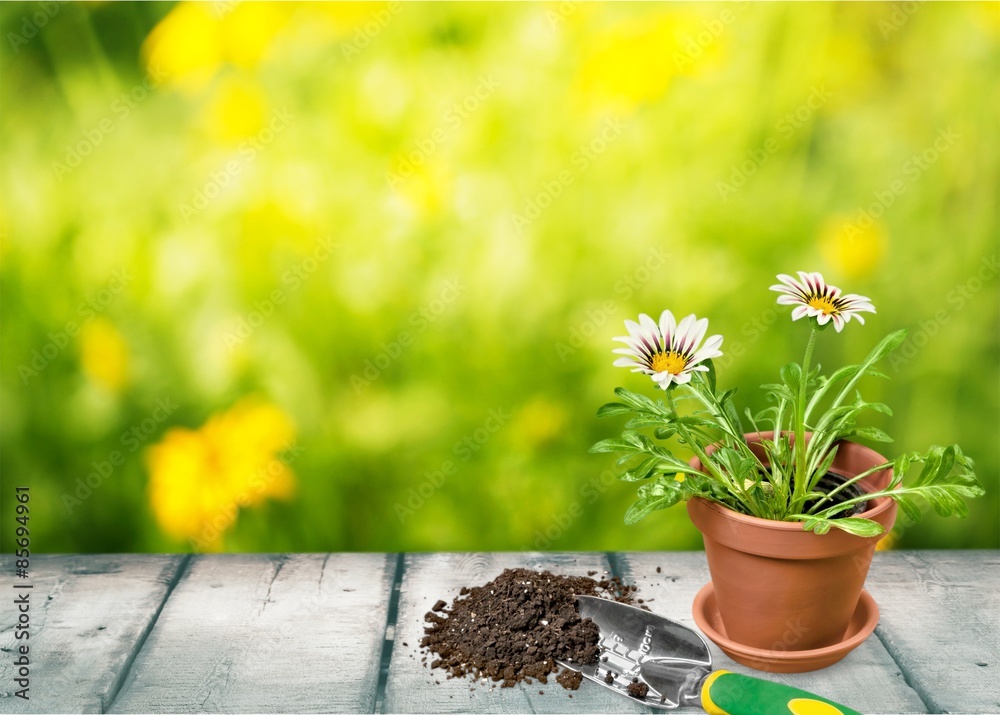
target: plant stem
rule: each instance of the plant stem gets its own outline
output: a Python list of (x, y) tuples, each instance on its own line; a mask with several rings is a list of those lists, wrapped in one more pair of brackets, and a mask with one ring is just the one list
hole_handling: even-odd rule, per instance
[(737, 443), (747, 444), (743, 435), (730, 420), (728, 415), (715, 394), (711, 392), (705, 379), (701, 373), (696, 373), (696, 377), (688, 387), (691, 393), (706, 407), (721, 429)]
[(795, 443), (796, 462), (794, 491), (797, 503), (799, 495), (804, 495), (806, 488), (806, 470), (805, 413), (808, 379), (811, 360), (818, 332), (817, 328), (813, 326), (807, 344), (801, 372), (798, 398), (796, 406)]
[(698, 457), (702, 464), (716, 479), (725, 484), (731, 484), (709, 459), (707, 455), (700, 447), (696, 441), (692, 439), (690, 434), (684, 426), (679, 421), (679, 416), (674, 399), (672, 390), (666, 390), (667, 401), (675, 419), (678, 419), (677, 426), (677, 430), (685, 442)]

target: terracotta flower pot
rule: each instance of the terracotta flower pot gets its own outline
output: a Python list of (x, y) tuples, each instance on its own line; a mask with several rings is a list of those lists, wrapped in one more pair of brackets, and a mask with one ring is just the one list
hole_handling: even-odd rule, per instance
[[(771, 651), (810, 650), (833, 646), (843, 640), (856, 609), (879, 537), (859, 537), (834, 528), (822, 536), (804, 530), (800, 522), (778, 522), (740, 514), (713, 502), (695, 497), (686, 504), (692, 522), (701, 531), (718, 606), (718, 613), (729, 639), (746, 646)], [(842, 441), (830, 471), (848, 478), (887, 461), (880, 455), (863, 445)], [(895, 521), (897, 506), (893, 500), (882, 497), (869, 502), (867, 510), (855, 516), (876, 520), (888, 531)], [(868, 476), (859, 483), (864, 491), (871, 492), (886, 488), (891, 478), (891, 469)], [(773, 437), (772, 432), (746, 434), (750, 444)], [(697, 457), (690, 462), (696, 469), (703, 469)]]

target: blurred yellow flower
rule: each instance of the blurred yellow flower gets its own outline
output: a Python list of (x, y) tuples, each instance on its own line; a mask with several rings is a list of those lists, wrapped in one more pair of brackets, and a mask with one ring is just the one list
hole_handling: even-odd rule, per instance
[(206, 87), (222, 64), (226, 62), (244, 68), (255, 67), (265, 55), (276, 35), (283, 30), (297, 5), (283, 2), (235, 2), (215, 3), (181, 2), (173, 8), (150, 33), (143, 45), (142, 53), (150, 70), (165, 77), (166, 84), (191, 93)]
[(595, 49), (585, 61), (580, 72), (580, 88), (588, 98), (617, 105), (623, 110), (632, 109), (644, 102), (655, 100), (664, 94), (676, 76), (696, 74), (705, 68), (716, 64), (723, 53), (726, 40), (725, 31), (734, 16), (731, 10), (725, 10), (716, 17), (685, 9), (677, 9), (651, 17), (646, 16), (621, 22), (606, 31), (591, 44)]
[(882, 538), (876, 545), (876, 551), (887, 551), (893, 549), (898, 539), (895, 531), (891, 531)]
[(230, 75), (221, 80), (212, 98), (202, 111), (202, 121), (209, 135), (216, 140), (235, 142), (255, 135), (260, 132), (268, 118), (268, 104), (267, 99), (259, 84), (248, 79)]
[(283, 30), (298, 5), (284, 2), (240, 2), (222, 20), (222, 36), (226, 58), (232, 63), (243, 68), (254, 68), (266, 55), (276, 35)]
[(161, 528), (173, 538), (190, 540), (197, 550), (218, 551), (222, 545), (222, 536), (235, 522), (239, 509), (259, 505), (269, 498), (288, 499), (294, 494), (296, 483), (294, 474), (279, 454), (292, 445), (295, 433), (289, 417), (276, 406), (247, 397), (227, 411), (215, 414), (198, 430), (175, 428), (167, 432), (161, 441), (147, 451), (147, 461), (150, 472), (149, 495), (154, 514)]
[(348, 36), (353, 32), (356, 38), (369, 39), (390, 21), (393, 16), (399, 13), (402, 7), (398, 2), (377, 2), (344, 0), (337, 2), (328, 2), (308, 3), (306, 20), (312, 28), (318, 29), (329, 39), (336, 39)]
[(535, 397), (517, 412), (514, 423), (515, 440), (519, 444), (532, 447), (542, 446), (559, 438), (564, 432), (567, 416), (566, 410), (562, 404), (551, 401), (543, 397)]
[(839, 274), (851, 279), (860, 279), (871, 275), (881, 264), (886, 251), (887, 234), (883, 224), (876, 219), (866, 216), (861, 220), (855, 220), (850, 217), (841, 215), (830, 218), (824, 225), (820, 232), (819, 243), (820, 250), (826, 262)]
[(391, 189), (403, 200), (404, 204), (421, 218), (433, 216), (441, 212), (444, 207), (452, 198), (452, 183), (450, 175), (443, 169), (431, 165), (428, 161), (407, 171), (386, 172), (387, 181)]
[(673, 41), (665, 36), (666, 25), (663, 21), (648, 23), (625, 22), (610, 29), (596, 44), (596, 49), (584, 63), (580, 77), (582, 91), (587, 95), (598, 100), (618, 102), (631, 107), (662, 95), (668, 87), (673, 77), (675, 68), (670, 55)]
[(110, 392), (118, 393), (128, 380), (130, 355), (128, 345), (118, 330), (107, 318), (97, 317), (82, 326), (79, 339), (81, 365), (87, 377)]
[(175, 6), (150, 33), (141, 49), (148, 68), (165, 76), (165, 82), (186, 90), (197, 90), (207, 85), (224, 58), (221, 40), (221, 23), (209, 4), (182, 2)]
[(990, 37), (995, 42), (1000, 40), (1000, 4), (991, 1), (989, 2), (979, 2), (972, 4), (976, 11), (976, 18), (980, 27), (986, 30)]

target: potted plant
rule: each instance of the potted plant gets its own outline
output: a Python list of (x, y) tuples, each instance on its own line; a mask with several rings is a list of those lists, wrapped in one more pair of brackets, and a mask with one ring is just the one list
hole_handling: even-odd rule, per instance
[[(984, 494), (969, 459), (957, 445), (887, 458), (852, 440), (891, 441), (880, 429), (858, 425), (864, 412), (892, 413), (887, 405), (865, 401), (855, 388), (865, 376), (883, 376), (875, 365), (904, 340), (904, 329), (889, 334), (860, 362), (824, 375), (813, 359), (818, 336), (832, 324), (838, 334), (852, 318), (863, 324), (862, 312), (876, 312), (869, 299), (828, 285), (820, 274), (799, 272), (798, 279), (779, 274), (778, 304), (793, 306), (792, 321), (806, 318), (811, 327), (802, 363), (785, 364), (776, 383), (763, 386), (770, 405), (758, 413), (736, 409), (733, 390), (719, 387), (713, 360), (721, 356), (722, 335), (706, 336), (709, 322), (692, 314), (677, 322), (668, 309), (657, 322), (645, 314), (626, 324), (629, 335), (614, 339), (625, 344), (614, 364), (648, 375), (665, 394), (655, 400), (620, 387), (615, 390), (620, 401), (601, 406), (598, 416), (629, 416), (620, 438), (601, 440), (590, 451), (620, 453), (621, 480), (643, 482), (624, 519), (629, 525), (684, 500), (694, 525), (702, 532), (712, 581), (699, 596), (701, 608), (709, 598), (725, 636), (711, 632), (705, 612), (695, 614), (700, 626), (735, 658), (753, 666), (785, 670), (807, 669), (832, 662), (823, 649), (842, 657), (861, 603), (869, 603), (869, 633), (878, 617), (874, 603), (862, 599), (862, 589), (877, 541), (893, 526), (898, 508), (912, 522), (921, 517), (920, 501), (931, 504), (940, 515), (967, 515), (966, 498)], [(694, 452), (690, 462), (677, 455), (678, 447)]]

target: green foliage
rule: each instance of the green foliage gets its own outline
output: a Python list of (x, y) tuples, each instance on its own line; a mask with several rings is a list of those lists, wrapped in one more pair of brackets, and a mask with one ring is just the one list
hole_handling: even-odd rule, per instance
[[(245, 18), (263, 3), (211, 3), (200, 7), (209, 27), (179, 33), (200, 82), (147, 86), (143, 47), (173, 3), (66, 3), (25, 43), (12, 44), (40, 6), (12, 1), (0, 4), (0, 469), (5, 497), (17, 483), (32, 486), (32, 542), (43, 552), (179, 551), (191, 546), (164, 533), (150, 512), (148, 450), (174, 429), (196, 429), (249, 394), (265, 397), (293, 418), (298, 436), (294, 496), (240, 511), (224, 539), (229, 551), (691, 549), (702, 543), (681, 508), (657, 513), (655, 528), (626, 528), (620, 520), (640, 484), (616, 481), (614, 462), (585, 453), (608, 429), (592, 412), (617, 383), (646, 393), (648, 381), (611, 366), (610, 342), (625, 316), (667, 305), (713, 317), (713, 330), (725, 335), (717, 391), (772, 382), (803, 343), (766, 288), (776, 274), (814, 265), (835, 283), (880, 298), (866, 325), (820, 336), (824, 363), (856, 362), (889, 327), (908, 327), (910, 336), (878, 367), (893, 380), (863, 380), (866, 400), (893, 405), (895, 418), (867, 409), (856, 424), (890, 431), (896, 455), (960, 441), (991, 497), (971, 501), (968, 522), (928, 514), (898, 542), (909, 548), (997, 548), (1000, 544), (999, 361), (997, 252), (1000, 139), (996, 130), (997, 5), (929, 2), (891, 34), (878, 30), (894, 9), (884, 3), (566, 3), (566, 9), (527, 3), (407, 3), (371, 38), (375, 8), (359, 3), (284, 3), (295, 24), (280, 29)], [(96, 315), (119, 332), (128, 366), (121, 384), (104, 384), (90, 367), (111, 362), (65, 328), (85, 319), (117, 270), (132, 278)], [(744, 389), (721, 404), (735, 433), (767, 428), (752, 417), (777, 407), (759, 391)], [(285, 108), (293, 120), (246, 162), (244, 126)], [(634, 425), (684, 463), (693, 455), (673, 425)], [(75, 509), (63, 504), (116, 451), (125, 460)], [(686, 52), (725, 9), (736, 19), (691, 63)], [(472, 112), (454, 113), (490, 74), (500, 85)], [(914, 163), (950, 127), (960, 136), (932, 164)], [(218, 196), (187, 218), (178, 209), (207, 191)], [(53, 170), (79, 148), (88, 153), (67, 175)], [(151, 423), (161, 398), (179, 405), (166, 421)], [(483, 428), (491, 408), (510, 415), (498, 431)], [(787, 465), (791, 448), (779, 438), (771, 461)], [(445, 303), (441, 291), (449, 279), (462, 285), (458, 298)], [(316, 244), (329, 237), (332, 256), (314, 265)], [(390, 185), (406, 160), (413, 172)], [(697, 403), (676, 400), (685, 418)], [(19, 367), (45, 366), (24, 380)], [(231, 101), (258, 96), (260, 107)], [(219, 55), (215, 71), (198, 63)]]

